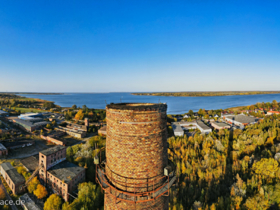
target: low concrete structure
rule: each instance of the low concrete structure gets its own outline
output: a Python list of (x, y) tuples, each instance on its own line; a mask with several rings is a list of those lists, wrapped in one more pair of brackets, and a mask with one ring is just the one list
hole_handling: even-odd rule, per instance
[(200, 120), (197, 120), (197, 128), (202, 132), (200, 133), (207, 134), (209, 133), (212, 132), (212, 129), (206, 125)]
[(215, 129), (217, 130), (226, 129), (230, 129), (231, 126), (225, 123), (221, 122), (211, 122), (211, 126)]
[(101, 135), (105, 135), (108, 133), (106, 132), (107, 126), (104, 126), (98, 130), (98, 134)]
[(55, 128), (55, 130), (62, 131), (68, 134), (69, 135), (70, 135), (77, 138), (84, 138), (86, 136), (86, 132), (85, 131), (75, 130), (71, 129), (66, 127), (58, 126), (58, 128)]
[(0, 143), (0, 157), (4, 155), (8, 155), (8, 150), (4, 145)]
[(5, 162), (7, 163), (3, 163), (0, 165), (1, 169), (1, 173), (3, 176), (7, 184), (10, 188), (13, 193), (13, 194), (17, 195), (17, 194), (22, 192), (22, 189), (20, 189), (20, 185), (24, 184), (25, 182), (25, 178), (20, 174), (17, 171), (9, 162)]
[(21, 205), (24, 210), (44, 210), (41, 208), (37, 205), (36, 204), (30, 197), (28, 193), (26, 193), (20, 197), (19, 200), (21, 201)]
[(45, 135), (45, 134), (40, 135), (41, 138), (57, 145), (61, 145), (65, 146), (66, 144), (66, 140), (65, 140), (58, 138), (66, 134), (65, 132), (60, 131), (56, 131), (54, 132), (53, 132), (49, 134)]
[[(81, 125), (73, 123), (69, 123), (65, 126), (68, 128), (74, 130), (80, 131), (87, 132), (87, 126), (85, 125)], [(89, 121), (85, 121), (85, 123), (87, 122)]]
[(175, 136), (184, 136), (184, 131), (181, 126), (180, 123), (176, 122), (172, 123), (172, 125), (173, 131)]
[(28, 145), (31, 146), (35, 143), (34, 142), (33, 140), (19, 140), (15, 141), (5, 141), (1, 143), (8, 149), (15, 149), (28, 146)]
[(9, 115), (9, 113), (2, 110), (0, 110), (0, 117), (5, 117)]
[(180, 122), (180, 126), (182, 126), (184, 130), (198, 129), (200, 130), (202, 134), (207, 134), (213, 131), (212, 130), (212, 129), (205, 124), (200, 120), (195, 120), (197, 121), (185, 122)]

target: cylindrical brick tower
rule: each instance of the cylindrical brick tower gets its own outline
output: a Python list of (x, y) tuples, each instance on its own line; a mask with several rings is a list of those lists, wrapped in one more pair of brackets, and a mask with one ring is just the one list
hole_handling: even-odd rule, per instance
[(168, 210), (168, 196), (169, 184), (169, 178), (164, 171), (168, 164), (167, 143), (166, 116), (167, 104), (135, 103), (122, 103), (120, 104), (111, 104), (106, 107), (107, 132), (106, 143), (106, 161), (104, 167), (104, 176), (101, 176), (101, 171), (99, 171), (99, 181), (105, 190), (105, 210), (113, 210), (117, 209), (130, 210), (136, 209), (159, 210)]

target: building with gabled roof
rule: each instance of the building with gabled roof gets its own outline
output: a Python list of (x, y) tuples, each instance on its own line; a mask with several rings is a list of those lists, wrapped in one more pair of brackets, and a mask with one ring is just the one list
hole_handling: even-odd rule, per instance
[(43, 210), (42, 208), (37, 205), (36, 204), (31, 198), (28, 193), (26, 193), (20, 197), (19, 199), (21, 202), (21, 206), (24, 208), (22, 209), (29, 210)]
[(25, 184), (25, 178), (20, 174), (17, 171), (9, 162), (5, 162), (7, 163), (3, 163), (0, 165), (0, 169), (1, 173), (5, 180), (7, 184), (10, 188), (13, 193), (15, 195), (22, 192), (24, 190), (20, 189), (20, 187), (24, 182)]

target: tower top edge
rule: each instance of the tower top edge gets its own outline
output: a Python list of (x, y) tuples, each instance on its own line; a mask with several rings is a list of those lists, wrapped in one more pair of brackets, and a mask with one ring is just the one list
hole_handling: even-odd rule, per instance
[(133, 110), (138, 111), (143, 110), (161, 109), (167, 109), (167, 104), (149, 103), (115, 103), (117, 104), (112, 103), (108, 105), (107, 104), (106, 109), (129, 110)]

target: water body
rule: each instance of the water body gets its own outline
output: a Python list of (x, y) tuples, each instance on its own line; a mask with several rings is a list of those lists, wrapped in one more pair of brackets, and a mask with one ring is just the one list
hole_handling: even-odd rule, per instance
[(280, 101), (280, 94), (249, 95), (245, 96), (238, 95), (232, 96), (224, 96), (202, 97), (183, 97), (161, 96), (136, 96), (129, 93), (66, 93), (63, 95), (47, 95), (25, 94), (19, 94), (22, 96), (33, 98), (37, 98), (41, 99), (56, 102), (54, 103), (63, 107), (71, 107), (74, 103), (79, 107), (85, 105), (90, 108), (100, 109), (104, 109), (106, 105), (111, 103), (130, 102), (135, 103), (140, 102), (157, 103), (161, 102), (163, 103), (167, 103), (168, 107), (168, 114), (182, 114), (188, 112), (189, 110), (198, 111), (200, 108), (208, 110), (213, 109), (224, 109), (232, 107), (242, 106), (255, 104), (258, 102), (271, 102), (274, 100)]

